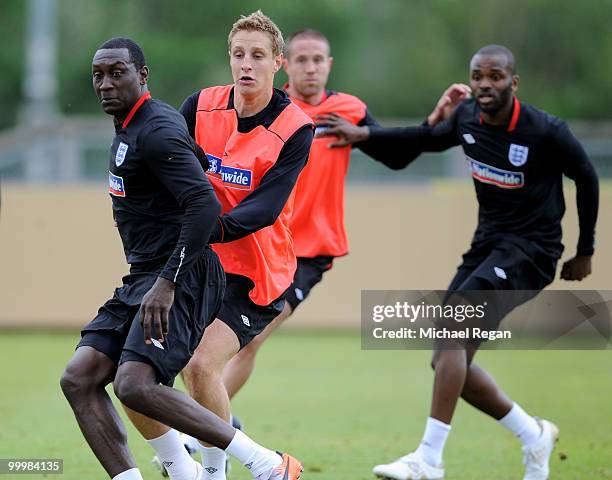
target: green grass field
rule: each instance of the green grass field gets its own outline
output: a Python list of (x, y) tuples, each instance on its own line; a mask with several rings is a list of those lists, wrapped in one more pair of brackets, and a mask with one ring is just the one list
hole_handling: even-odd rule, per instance
[[(422, 434), (428, 410), (432, 376), (429, 366), (429, 351), (361, 351), (359, 334), (343, 332), (309, 332), (287, 330), (275, 334), (261, 352), (255, 375), (234, 402), (233, 409), (244, 421), (247, 432), (260, 442), (273, 448), (288, 450), (304, 461), (305, 469), (304, 480), (365, 480), (374, 478), (370, 472), (374, 464), (393, 459), (416, 447)], [(552, 479), (612, 479), (612, 351), (484, 351), (477, 358), (527, 411), (554, 420), (561, 428), (561, 439), (552, 459)], [(63, 479), (102, 479), (107, 477), (84, 441), (58, 386), (58, 380), (77, 340), (77, 334), (12, 333), (0, 332), (0, 355), (0, 458), (64, 458), (64, 470)], [(492, 420), (462, 404), (458, 409), (446, 450), (445, 458), (448, 480), (499, 479), (521, 479), (522, 469), (519, 442)], [(150, 479), (160, 478), (150, 465), (151, 450), (130, 427), (130, 442), (144, 477)], [(231, 479), (250, 480), (248, 472), (235, 463)], [(36, 478), (29, 475), (2, 475), (1, 478)], [(567, 460), (559, 460), (559, 452), (566, 453)]]

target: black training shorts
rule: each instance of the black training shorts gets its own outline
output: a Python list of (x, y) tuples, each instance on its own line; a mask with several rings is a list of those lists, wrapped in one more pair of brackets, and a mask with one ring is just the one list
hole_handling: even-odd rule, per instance
[(286, 300), (291, 307), (293, 312), (299, 304), (307, 298), (312, 288), (321, 281), (324, 273), (332, 268), (334, 257), (326, 256), (318, 256), (313, 258), (298, 257), (297, 262), (297, 268), (295, 273), (293, 282), (287, 293)]
[(283, 311), (286, 292), (266, 306), (261, 306), (254, 303), (249, 296), (249, 292), (254, 288), (254, 284), (248, 277), (232, 274), (226, 274), (227, 281), (224, 298), (217, 318), (227, 324), (236, 335), (239, 341), (241, 350), (243, 348)]
[[(486, 298), (489, 303), (486, 316), (478, 326), (488, 330), (495, 330), (506, 315), (514, 309), (532, 298), (554, 280), (558, 258), (552, 256), (543, 248), (535, 242), (508, 234), (493, 241), (473, 244), (471, 249), (463, 255), (463, 261), (451, 283), (444, 303), (463, 300), (480, 303)], [(472, 296), (459, 293), (466, 291), (490, 291), (492, 290), (506, 290), (495, 295), (474, 293)], [(457, 328), (464, 328), (469, 325), (453, 326)], [(459, 292), (456, 296), (452, 297), (452, 292)], [(448, 323), (442, 322), (448, 328)]]
[(208, 247), (181, 284), (176, 286), (174, 300), (169, 316), (169, 331), (162, 344), (156, 340), (151, 344), (145, 344), (144, 335), (139, 316), (140, 305), (143, 297), (153, 285), (164, 265), (146, 269), (133, 267), (128, 275), (123, 278), (123, 286), (115, 290), (113, 297), (100, 308), (96, 317), (82, 329), (80, 342), (77, 347), (90, 346), (103, 353), (118, 365), (128, 361), (138, 361), (150, 364), (154, 367), (158, 382), (171, 386), (174, 379), (189, 361), (200, 341), (205, 329), (216, 317), (222, 302), (225, 285), (225, 277), (220, 261), (212, 249)]

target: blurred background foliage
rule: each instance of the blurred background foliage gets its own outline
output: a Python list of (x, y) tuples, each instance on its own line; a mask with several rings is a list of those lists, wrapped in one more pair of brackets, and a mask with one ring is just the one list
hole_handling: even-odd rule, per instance
[[(151, 71), (151, 89), (154, 95), (178, 107), (186, 96), (204, 86), (231, 82), (227, 58), (227, 33), (238, 16), (260, 8), (274, 20), (286, 35), (299, 28), (308, 27), (320, 30), (329, 37), (335, 62), (329, 87), (362, 96), (376, 116), (421, 118), (428, 113), (439, 94), (450, 82), (467, 81), (467, 66), (472, 53), (484, 44), (501, 43), (515, 52), (521, 77), (520, 98), (564, 118), (607, 119), (612, 101), (612, 27), (612, 0), (583, 0), (579, 3), (567, 0), (477, 0), (469, 2), (454, 0), (311, 0), (307, 2), (266, 0), (58, 0), (59, 53), (58, 59), (60, 110), (65, 114), (98, 113), (91, 86), (89, 65), (96, 47), (111, 36), (130, 36), (143, 46)], [(0, 0), (0, 30), (4, 37), (0, 49), (2, 114), (0, 118), (0, 129), (17, 123), (23, 77), (24, 25), (27, 3), (23, 0)], [(282, 72), (276, 80), (279, 87), (286, 79)]]

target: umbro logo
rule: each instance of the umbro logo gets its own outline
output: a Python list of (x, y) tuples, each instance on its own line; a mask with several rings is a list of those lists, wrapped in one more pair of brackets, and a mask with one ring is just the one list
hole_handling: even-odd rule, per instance
[(507, 279), (507, 275), (504, 269), (500, 268), (501, 267), (494, 266), (494, 271), (497, 277), (501, 278), (502, 279)]
[(463, 137), (466, 143), (471, 144), (475, 144), (476, 142), (476, 141), (472, 135), (468, 133), (467, 134), (463, 134)]
[(205, 469), (208, 473), (212, 475), (218, 471), (219, 470), (213, 467), (206, 467)]
[(154, 346), (160, 349), (165, 350), (162, 344), (156, 339), (152, 338), (151, 340)]
[(244, 324), (245, 325), (249, 327), (251, 326), (250, 323), (249, 318), (247, 316), (243, 315), (241, 315), (242, 320)]
[(161, 463), (167, 468), (171, 466), (175, 462), (171, 462), (165, 461)]

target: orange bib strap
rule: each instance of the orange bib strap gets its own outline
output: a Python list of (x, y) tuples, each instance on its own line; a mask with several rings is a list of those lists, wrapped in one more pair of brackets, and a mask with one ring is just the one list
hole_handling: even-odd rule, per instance
[(287, 106), (270, 126), (268, 130), (276, 134), (286, 143), (295, 132), (306, 125), (311, 125), (314, 129), (314, 123), (300, 108), (293, 103), (287, 105)]
[(199, 96), (197, 108), (199, 110), (209, 111), (219, 109), (227, 109), (230, 95), (233, 85), (227, 85), (225, 86), (219, 86), (202, 89)]

